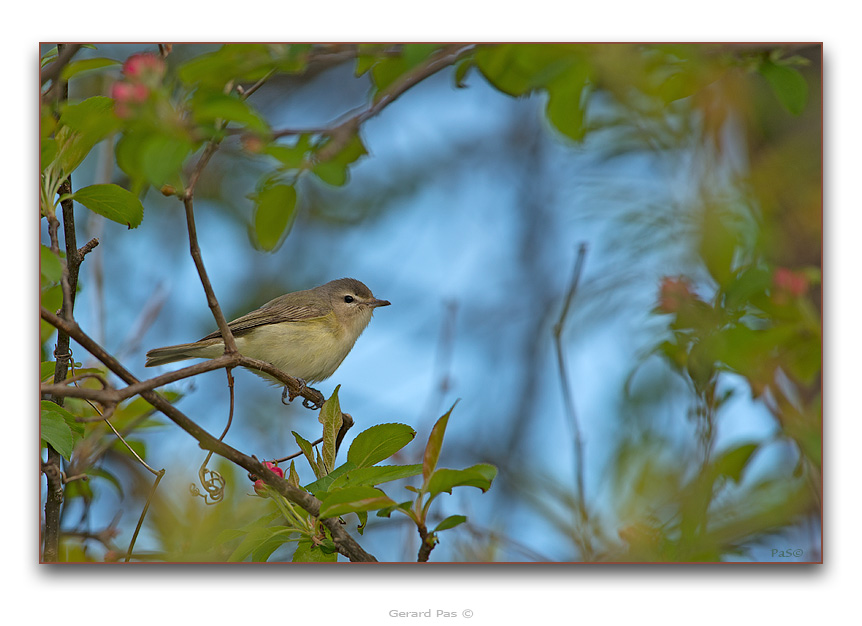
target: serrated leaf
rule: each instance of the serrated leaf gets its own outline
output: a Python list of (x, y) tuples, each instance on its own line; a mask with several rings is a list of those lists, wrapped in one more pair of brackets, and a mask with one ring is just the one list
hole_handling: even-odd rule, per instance
[(64, 408), (51, 401), (43, 400), (40, 404), (40, 435), (42, 440), (49, 444), (68, 461), (71, 456), (75, 443), (83, 435), (83, 425), (75, 422), (75, 417)]
[(291, 229), (296, 217), (296, 211), (297, 197), (295, 189), (292, 185), (277, 184), (265, 187), (254, 196), (255, 208), (255, 215), (254, 222), (257, 241), (264, 250), (271, 251), (277, 249)]
[(417, 475), (421, 473), (423, 467), (417, 463), (412, 465), (393, 465), (356, 468), (346, 472), (333, 481), (330, 488), (335, 489), (359, 486), (371, 486)]
[(434, 496), (442, 492), (450, 493), (453, 488), (459, 486), (474, 486), (485, 492), (490, 488), (491, 484), (497, 473), (496, 467), (489, 464), (478, 464), (462, 470), (441, 468), (434, 471), (427, 483), (426, 492)]
[(319, 478), (324, 475), (315, 460), (313, 450), (311, 443), (303, 438), (296, 432), (292, 431), (296, 441), (303, 453), (317, 478)]
[(391, 456), (413, 440), (417, 432), (405, 424), (391, 423), (373, 426), (357, 435), (352, 442), (347, 455), (347, 460), (353, 463), (358, 467), (369, 467)]
[(449, 417), (457, 404), (457, 400), (446, 413), (438, 419), (431, 431), (424, 453), (423, 460), (423, 481), (426, 485), (430, 477), (436, 468), (439, 458), (445, 433)]
[(355, 464), (350, 462), (346, 462), (326, 475), (305, 486), (304, 489), (321, 499), (329, 489), (335, 480), (347, 472), (356, 468)]
[(118, 223), (127, 225), (130, 229), (139, 226), (142, 220), (144, 209), (139, 199), (129, 191), (115, 184), (95, 184), (80, 189), (71, 195), (73, 199), (94, 212)]
[(299, 476), (295, 468), (294, 460), (291, 460), (288, 474), (286, 478), (287, 482), (291, 485), (297, 487), (301, 487), (300, 482)]
[(365, 487), (354, 487), (331, 491), (327, 494), (321, 503), (319, 517), (322, 518), (335, 517), (353, 512), (376, 510), (397, 504), (383, 492), (377, 488), (364, 486)]
[(324, 467), (324, 473), (329, 474), (335, 466), (336, 454), (336, 441), (337, 435), (342, 425), (342, 415), (338, 395), (340, 384), (335, 389), (332, 394), (325, 402), (319, 413), (319, 421), (323, 426), (322, 458)]
[(74, 444), (74, 438), (70, 429), (63, 418), (59, 414), (51, 412), (47, 412), (43, 410), (41, 414), (40, 425), (41, 440), (50, 445), (68, 461), (70, 459)]
[(453, 528), (467, 521), (467, 517), (463, 515), (453, 515), (448, 517), (443, 520), (436, 526), (432, 532), (436, 533), (437, 532)]

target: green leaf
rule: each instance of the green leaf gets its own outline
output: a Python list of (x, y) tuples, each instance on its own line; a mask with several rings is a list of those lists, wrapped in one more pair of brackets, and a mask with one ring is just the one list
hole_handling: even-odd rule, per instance
[(297, 487), (301, 487), (300, 482), (299, 476), (295, 468), (294, 460), (291, 460), (288, 474), (286, 477), (287, 482), (291, 485)]
[(337, 552), (326, 551), (319, 546), (313, 544), (310, 539), (303, 539), (298, 542), (297, 547), (292, 558), (292, 562), (337, 562)]
[(112, 59), (104, 58), (91, 58), (71, 62), (62, 70), (62, 74), (63, 79), (67, 80), (82, 72), (100, 69), (113, 66), (120, 65), (120, 62)]
[(70, 197), (94, 212), (121, 224), (126, 224), (130, 229), (139, 226), (142, 220), (144, 208), (136, 196), (127, 190), (115, 184), (95, 184), (78, 190)]
[(411, 465), (397, 465), (377, 466), (356, 468), (346, 472), (333, 481), (330, 488), (335, 489), (360, 486), (371, 486), (421, 474), (422, 466), (418, 464)]
[(455, 86), (460, 89), (468, 87), (464, 81), (468, 72), (474, 65), (474, 60), (471, 58), (467, 58), (460, 61), (456, 66), (454, 78)]
[(462, 470), (441, 468), (434, 471), (427, 483), (426, 492), (434, 496), (444, 491), (450, 493), (453, 488), (459, 486), (474, 486), (485, 492), (490, 488), (491, 484), (497, 473), (497, 468), (489, 464), (478, 464)]
[(62, 264), (59, 258), (46, 246), (40, 245), (40, 271), (42, 276), (50, 283), (56, 283), (60, 281), (62, 276)]
[(574, 64), (579, 61), (582, 54), (578, 46), (570, 44), (501, 44), (480, 47), (475, 54), (476, 65), (485, 77), (499, 90), (513, 96), (520, 96), (534, 90), (548, 85), (558, 79)]
[(322, 458), (324, 466), (324, 470), (326, 474), (330, 473), (335, 466), (336, 454), (336, 441), (337, 435), (342, 425), (342, 415), (338, 395), (340, 384), (335, 389), (332, 394), (325, 402), (319, 413), (319, 421), (323, 426)]
[(55, 139), (51, 138), (42, 138), (40, 142), (40, 163), (44, 168), (55, 160), (57, 153), (57, 143)]
[(349, 166), (368, 152), (358, 133), (354, 133), (334, 154), (330, 153), (333, 149), (333, 139), (329, 139), (320, 145), (317, 150), (317, 155), (321, 160), (310, 170), (324, 182), (336, 186), (343, 186), (349, 179)]
[(293, 430), (292, 432), (296, 441), (303, 453), (317, 478), (325, 475), (318, 466), (315, 460), (311, 443), (306, 440)]
[(51, 401), (43, 400), (40, 404), (40, 434), (43, 441), (50, 445), (68, 461), (71, 456), (76, 441), (80, 439), (84, 432), (83, 425), (76, 422), (74, 416), (64, 408)]
[(772, 273), (765, 268), (749, 266), (743, 269), (735, 275), (725, 289), (725, 306), (730, 309), (742, 307), (750, 303), (755, 296), (763, 296), (772, 285)]
[(415, 67), (424, 61), (441, 47), (436, 44), (414, 44), (404, 44), (402, 51), (402, 55), (406, 63), (408, 69)]
[(357, 56), (356, 61), (355, 76), (359, 77), (369, 71), (378, 60), (377, 56), (359, 53)]
[(261, 248), (267, 251), (273, 251), (278, 248), (281, 243), (289, 232), (296, 218), (296, 211), (297, 197), (295, 189), (292, 185), (276, 184), (266, 186), (253, 197), (255, 204), (255, 235)]
[[(296, 533), (295, 529), (283, 526), (263, 526), (248, 529), (241, 542), (229, 557), (227, 562), (240, 562), (262, 548), (268, 549), (267, 557), (278, 547), (291, 539), (291, 535)], [(257, 521), (269, 523), (270, 517), (266, 516)]]
[(735, 250), (740, 240), (739, 233), (732, 226), (730, 213), (709, 205), (705, 211), (701, 228), (699, 252), (706, 266), (710, 273), (720, 285), (727, 285), (730, 279)]
[(348, 172), (346, 167), (342, 164), (336, 161), (327, 161), (316, 164), (311, 171), (322, 181), (330, 185), (337, 186), (341, 186), (345, 185), (348, 179)]
[(765, 60), (759, 67), (760, 74), (766, 79), (780, 103), (787, 111), (794, 115), (800, 115), (806, 107), (808, 98), (808, 85), (803, 75), (795, 68)]
[(193, 150), (193, 143), (181, 135), (166, 135), (161, 133), (148, 135), (139, 145), (140, 152), (138, 156), (141, 168), (141, 172), (149, 183), (158, 189), (167, 183), (177, 188), (181, 188), (180, 176), (184, 163)]
[(358, 467), (369, 467), (391, 456), (415, 438), (416, 432), (411, 427), (404, 424), (390, 423), (372, 426), (355, 437), (348, 451), (347, 460), (353, 463)]
[(187, 84), (220, 91), (229, 81), (258, 81), (276, 66), (271, 53), (276, 52), (275, 47), (264, 44), (226, 44), (214, 52), (194, 57), (177, 68), (177, 76)]
[(306, 165), (312, 148), (310, 135), (302, 134), (298, 139), (294, 145), (276, 144), (269, 144), (264, 148), (263, 152), (275, 158), (283, 164), (285, 168), (289, 170), (301, 168)]
[(115, 147), (117, 163), (132, 181), (131, 190), (137, 194), (147, 183), (159, 188), (167, 183), (180, 190), (182, 186), (181, 172), (185, 161), (195, 148), (195, 144), (183, 133), (174, 133), (154, 132), (148, 129), (137, 128), (128, 131), (121, 136)]
[(94, 146), (119, 128), (122, 122), (113, 114), (114, 100), (103, 96), (94, 96), (79, 103), (66, 106), (61, 114), (56, 135), (56, 157), (61, 168), (67, 174), (73, 173)]
[(376, 510), (397, 504), (383, 492), (375, 487), (362, 486), (330, 491), (321, 502), (319, 518), (335, 517), (353, 512)]
[(414, 502), (408, 500), (389, 507), (381, 508), (376, 514), (377, 517), (385, 518), (389, 518), (392, 512), (397, 509), (403, 511), (412, 519), (414, 519), (411, 508)]
[(265, 120), (255, 111), (251, 108), (247, 102), (236, 97), (222, 93), (202, 92), (202, 96), (193, 98), (190, 106), (196, 121), (200, 123), (213, 123), (217, 120), (222, 120), (235, 122), (257, 133), (264, 134), (269, 132), (269, 127)]
[(71, 430), (59, 413), (44, 411), (41, 412), (40, 431), (42, 441), (50, 445), (67, 460), (69, 460), (74, 446), (74, 439)]
[(550, 122), (563, 134), (576, 141), (582, 140), (586, 132), (583, 96), (590, 77), (589, 67), (586, 62), (577, 61), (566, 72), (547, 86), (549, 96), (546, 113)]
[(335, 481), (335, 480), (347, 472), (357, 468), (354, 464), (348, 461), (335, 469), (327, 475), (323, 476), (303, 488), (321, 499)]
[(467, 517), (462, 515), (453, 515), (448, 517), (443, 520), (436, 526), (432, 532), (436, 533), (437, 532), (455, 527), (467, 521)]
[(457, 403), (457, 400), (450, 409), (442, 416), (437, 421), (432, 429), (424, 452), (423, 463), (423, 480), (426, 485), (430, 477), (436, 468), (438, 461), (448, 420)]
[(756, 444), (745, 444), (733, 448), (721, 454), (718, 459), (714, 462), (714, 469), (717, 475), (728, 477), (737, 483), (739, 482), (743, 471), (748, 464), (752, 456), (759, 446)]

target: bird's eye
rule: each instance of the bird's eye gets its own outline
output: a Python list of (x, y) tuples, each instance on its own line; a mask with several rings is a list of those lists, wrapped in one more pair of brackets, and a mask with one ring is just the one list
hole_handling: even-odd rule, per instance
[(350, 295), (346, 295), (344, 298), (344, 302), (348, 303), (352, 303), (354, 301), (354, 297)]

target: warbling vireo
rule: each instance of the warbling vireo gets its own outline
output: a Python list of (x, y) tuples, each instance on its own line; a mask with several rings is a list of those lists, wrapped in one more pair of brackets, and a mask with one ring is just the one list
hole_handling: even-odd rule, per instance
[[(391, 305), (389, 301), (376, 299), (366, 285), (356, 279), (342, 278), (312, 289), (285, 294), (228, 324), (235, 338), (237, 348), (242, 355), (268, 362), (288, 374), (308, 382), (318, 382), (329, 378), (340, 365), (370, 321), (376, 307)], [(193, 358), (217, 358), (224, 353), (224, 341), (217, 330), (196, 342), (153, 349), (147, 352), (146, 366), (150, 367)], [(254, 372), (270, 380), (266, 374)]]

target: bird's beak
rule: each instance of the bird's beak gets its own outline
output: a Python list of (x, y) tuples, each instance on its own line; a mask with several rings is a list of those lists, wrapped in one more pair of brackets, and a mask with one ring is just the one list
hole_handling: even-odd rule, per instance
[(369, 300), (366, 304), (370, 307), (373, 308), (384, 306), (388, 306), (392, 304), (388, 301), (379, 299)]

